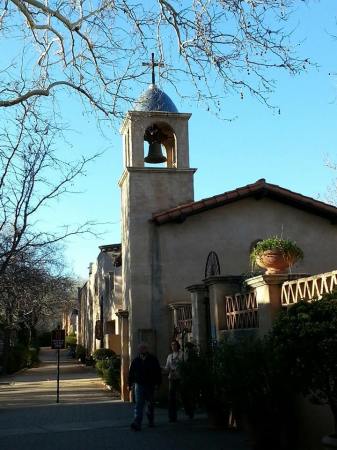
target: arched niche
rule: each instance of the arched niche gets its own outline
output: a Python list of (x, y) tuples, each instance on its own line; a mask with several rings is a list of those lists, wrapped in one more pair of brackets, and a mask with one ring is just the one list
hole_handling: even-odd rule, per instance
[[(149, 146), (151, 142), (152, 143), (160, 144), (162, 153), (166, 157), (166, 161), (162, 163), (146, 163), (146, 165), (154, 165), (162, 167), (177, 168), (177, 140), (174, 131), (170, 125), (164, 122), (156, 121), (146, 128), (144, 135), (144, 160), (148, 155)], [(149, 145), (146, 145), (147, 142)]]

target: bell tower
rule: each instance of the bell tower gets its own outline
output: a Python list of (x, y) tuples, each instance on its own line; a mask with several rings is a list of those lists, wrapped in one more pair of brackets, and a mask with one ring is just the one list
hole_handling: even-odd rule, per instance
[[(124, 120), (120, 131), (123, 137), (123, 156), (124, 168), (158, 168), (154, 165), (164, 162), (164, 166), (159, 168), (180, 169), (189, 169), (189, 161), (188, 121), (192, 114), (185, 113), (179, 113), (171, 99), (155, 85), (151, 85), (135, 103), (134, 110), (128, 112)], [(146, 148), (148, 143), (148, 151)]]
[[(188, 121), (192, 114), (179, 113), (172, 100), (154, 84), (154, 65), (152, 65), (152, 83), (134, 104), (133, 109), (127, 113), (120, 130), (123, 140), (123, 172), (119, 182), (121, 197), (122, 273), (123, 308), (129, 312), (129, 357), (134, 357), (139, 341), (147, 341), (152, 352), (158, 352), (158, 326), (163, 327), (160, 314), (168, 309), (164, 302), (160, 275), (163, 270), (164, 250), (161, 246), (160, 231), (152, 221), (153, 214), (194, 200), (193, 177), (196, 169), (190, 169), (189, 161)], [(169, 338), (165, 337), (165, 349)]]

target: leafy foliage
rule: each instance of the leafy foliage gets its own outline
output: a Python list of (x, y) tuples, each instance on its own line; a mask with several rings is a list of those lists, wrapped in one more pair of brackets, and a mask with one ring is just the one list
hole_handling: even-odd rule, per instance
[(223, 412), (231, 410), (238, 424), (248, 423), (254, 435), (254, 441), (257, 449), (289, 450), (288, 444), (295, 434), (293, 412), (295, 385), (283, 382), (287, 376), (287, 367), (280, 363), (279, 357), (272, 348), (270, 341), (250, 337), (246, 339), (237, 340), (227, 339), (216, 346), (211, 352), (200, 355), (196, 354), (182, 363), (181, 371), (184, 389), (193, 389), (199, 403), (208, 409), (216, 409)]
[(254, 435), (256, 449), (289, 450), (289, 442), (296, 442), (296, 418), (294, 404), (296, 395), (300, 393), (307, 396), (315, 403), (329, 404), (337, 425), (337, 291), (311, 303), (302, 301), (281, 313), (274, 323), (271, 332), (262, 339), (249, 337), (239, 340), (227, 339), (222, 342), (208, 354), (196, 355), (182, 363), (181, 372), (185, 387), (193, 390), (199, 401), (206, 406), (216, 400), (223, 408), (230, 407), (238, 423), (247, 422)]
[(223, 382), (227, 387), (228, 395), (234, 415), (239, 423), (246, 420), (253, 431), (257, 449), (288, 449), (289, 442), (295, 438), (295, 421), (293, 416), (295, 387), (291, 382), (284, 382), (287, 377), (287, 367), (281, 363), (277, 354), (268, 340), (250, 337), (236, 341), (228, 339), (220, 345), (218, 351)]
[(95, 361), (103, 360), (107, 358), (114, 357), (116, 356), (116, 354), (113, 350), (104, 348), (102, 348), (94, 351), (92, 356)]
[(96, 365), (95, 363), (96, 370), (99, 376), (101, 376), (105, 383), (110, 386), (116, 391), (120, 392), (120, 370), (121, 364), (120, 357), (113, 352), (114, 356), (107, 357), (100, 359), (96, 359)]
[(285, 258), (286, 259), (294, 259), (298, 260), (303, 259), (303, 251), (298, 247), (296, 243), (288, 239), (284, 239), (278, 236), (273, 236), (260, 241), (259, 241), (252, 250), (250, 256), (251, 261), (253, 264), (256, 263), (257, 258), (259, 258), (263, 252), (270, 250), (274, 250), (281, 251)]
[(86, 355), (86, 349), (83, 345), (79, 344), (76, 345), (75, 355), (76, 359), (80, 360), (82, 362), (80, 363), (85, 363)]
[(188, 357), (179, 363), (179, 370), (181, 378), (182, 390), (189, 393), (194, 396), (196, 403), (207, 408), (214, 404), (216, 400), (221, 400), (215, 396), (213, 392), (210, 392), (212, 388), (216, 388), (219, 386), (214, 383), (215, 372), (214, 374), (214, 367), (212, 364), (212, 354), (198, 354), (195, 348), (193, 351), (190, 351)]
[[(273, 364), (272, 353), (264, 341), (249, 338), (238, 341), (230, 340), (223, 341), (208, 354), (199, 356), (196, 362), (187, 360), (185, 364), (189, 370), (182, 370), (183, 377), (190, 376), (200, 391), (200, 397), (202, 404), (208, 408), (216, 407), (220, 410), (231, 410), (238, 423), (242, 423), (243, 418), (249, 421), (255, 432), (255, 437), (262, 449), (265, 441), (268, 447), (272, 443), (272, 448), (278, 449), (282, 440), (274, 426), (274, 421), (282, 424), (282, 415), (289, 407), (290, 397), (285, 395), (284, 385), (280, 370), (276, 369)], [(190, 377), (185, 382), (190, 384)], [(281, 431), (285, 432), (286, 425)]]
[(26, 367), (31, 367), (35, 365), (39, 362), (38, 353), (39, 355), (39, 348), (27, 347), (19, 343), (18, 345), (11, 347), (7, 364), (7, 373), (11, 374), (17, 372), (17, 371)]
[(75, 358), (76, 354), (76, 350), (77, 340), (76, 333), (73, 332), (71, 333), (65, 337), (65, 344), (67, 349), (68, 347), (69, 355), (73, 358)]
[(77, 340), (76, 333), (71, 333), (65, 337), (65, 341), (66, 347), (71, 347), (76, 346), (77, 342)]
[(306, 395), (315, 403), (329, 405), (333, 414), (337, 426), (337, 292), (326, 295), (321, 299), (310, 302), (302, 301), (294, 305), (286, 312), (282, 313), (274, 325), (270, 337), (273, 347), (288, 367), (289, 374), (296, 384), (299, 391)]
[(27, 362), (27, 366), (30, 367), (36, 366), (39, 362), (39, 348), (31, 347), (29, 347), (29, 350)]
[(41, 347), (50, 347), (51, 345), (51, 333), (50, 331), (46, 331), (40, 334), (39, 334), (37, 338), (38, 344)]

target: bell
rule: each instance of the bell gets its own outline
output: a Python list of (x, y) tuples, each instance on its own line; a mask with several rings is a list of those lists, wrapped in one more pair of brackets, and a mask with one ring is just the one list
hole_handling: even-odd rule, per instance
[(155, 164), (161, 163), (167, 161), (167, 158), (163, 155), (161, 147), (161, 145), (159, 142), (149, 143), (149, 149), (148, 154), (144, 159), (144, 161), (148, 163)]

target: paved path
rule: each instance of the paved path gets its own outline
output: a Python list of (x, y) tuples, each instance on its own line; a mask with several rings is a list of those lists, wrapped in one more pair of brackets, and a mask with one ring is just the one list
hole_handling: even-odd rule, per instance
[[(38, 405), (43, 406), (55, 404), (56, 402), (57, 355), (56, 350), (52, 350), (48, 348), (42, 348), (40, 354), (41, 363), (39, 367), (23, 371), (13, 376), (5, 377), (0, 378), (0, 408), (5, 407), (32, 406)], [(111, 392), (105, 390), (100, 378), (97, 377), (95, 370), (91, 367), (86, 367), (69, 357), (66, 350), (61, 350), (60, 377), (60, 403), (64, 404), (79, 403), (102, 402), (106, 401), (111, 402), (112, 398)]]
[(0, 450), (158, 450), (196, 450), (206, 448), (210, 450), (250, 450), (240, 433), (209, 430), (206, 418), (200, 414), (193, 420), (182, 418), (178, 423), (168, 424), (166, 410), (156, 409), (156, 427), (151, 429), (144, 426), (140, 433), (132, 432), (129, 427), (132, 417), (133, 404), (120, 402), (110, 391), (106, 390), (92, 368), (78, 364), (68, 357), (66, 353), (62, 351), (60, 385), (60, 403), (56, 405), (56, 352), (45, 348), (41, 352), (42, 363), (40, 367), (24, 371), (13, 377), (0, 378)]

